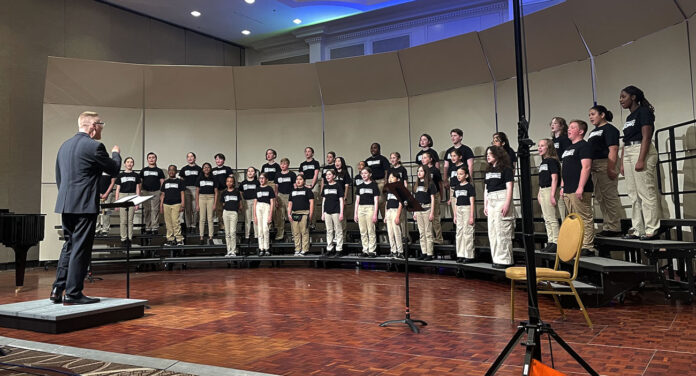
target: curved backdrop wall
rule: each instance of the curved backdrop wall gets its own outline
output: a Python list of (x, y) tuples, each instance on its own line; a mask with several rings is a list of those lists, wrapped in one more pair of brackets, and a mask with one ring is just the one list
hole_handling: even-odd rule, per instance
[[(40, 260), (57, 260), (60, 246), (54, 226), (60, 219), (53, 213), (56, 191), (53, 169), (58, 145), (76, 131), (76, 116), (86, 108), (100, 112), (107, 123), (103, 141), (109, 147), (116, 143), (141, 166), (148, 151), (157, 152), (160, 166), (185, 164), (185, 153), (196, 151), (199, 163), (212, 160), (213, 153), (224, 152), (231, 167), (261, 166), (266, 148), (276, 148), (280, 157), (288, 157), (295, 168), (302, 161), (304, 146), (313, 146), (319, 161), (330, 149), (345, 157), (351, 167), (369, 155), (370, 142), (381, 142), (383, 154), (399, 150), (404, 161), (413, 160), (418, 150), (417, 141), (421, 133), (430, 133), (440, 154), (450, 146), (449, 130), (457, 126), (465, 131), (465, 142), (480, 156), (496, 130), (506, 131), (516, 146), (517, 108), (512, 24), (508, 23), (477, 33), (472, 33), (396, 52), (309, 64), (242, 67), (217, 67), (142, 65), (59, 58), (49, 58), (45, 88), (42, 160), (42, 213), (47, 213), (47, 233), (40, 250)], [(688, 25), (696, 20), (696, 7), (689, 1), (647, 0), (572, 0), (525, 17), (529, 76), (531, 137), (536, 140), (549, 135), (548, 123), (552, 116), (585, 119), (595, 99), (614, 112), (619, 129), (627, 113), (618, 107), (619, 91), (630, 83), (641, 87), (656, 108), (658, 128), (694, 118), (693, 55), (696, 45), (696, 31)], [(693, 130), (680, 132), (678, 146), (695, 145)], [(696, 214), (695, 204), (688, 199), (683, 208), (686, 215)], [(665, 215), (673, 211), (668, 202), (662, 202)], [(484, 167), (477, 161), (477, 171)]]

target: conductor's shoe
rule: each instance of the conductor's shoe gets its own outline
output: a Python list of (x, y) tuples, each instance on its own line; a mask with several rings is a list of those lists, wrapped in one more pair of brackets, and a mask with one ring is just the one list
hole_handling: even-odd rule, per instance
[(63, 302), (63, 306), (70, 305), (75, 305), (92, 304), (97, 303), (101, 300), (98, 298), (91, 298), (81, 294), (80, 295), (79, 297), (72, 297), (68, 295), (65, 295)]
[(57, 304), (62, 302), (64, 289), (58, 288), (59, 287), (54, 287), (51, 292), (49, 299), (54, 303)]

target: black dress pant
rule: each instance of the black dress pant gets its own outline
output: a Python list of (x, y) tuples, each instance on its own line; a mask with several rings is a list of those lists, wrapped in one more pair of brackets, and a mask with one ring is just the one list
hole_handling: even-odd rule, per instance
[(95, 232), (97, 214), (70, 214), (62, 213), (62, 227), (65, 239), (65, 242), (61, 252), (57, 267), (56, 278), (53, 287), (64, 289), (67, 296), (78, 298), (80, 297), (84, 286), (84, 281), (91, 259), (91, 255)]

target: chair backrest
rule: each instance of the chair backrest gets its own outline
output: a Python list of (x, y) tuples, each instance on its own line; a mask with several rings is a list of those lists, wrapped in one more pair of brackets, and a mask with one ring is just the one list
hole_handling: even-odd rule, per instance
[(579, 215), (575, 213), (569, 213), (561, 225), (558, 237), (557, 248), (557, 258), (566, 263), (578, 258), (582, 245), (584, 234), (584, 225), (583, 221)]

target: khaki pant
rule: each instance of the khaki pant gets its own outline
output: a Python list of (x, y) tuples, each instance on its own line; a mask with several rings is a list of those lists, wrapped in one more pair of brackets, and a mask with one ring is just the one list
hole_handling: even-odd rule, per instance
[(376, 252), (376, 238), (375, 225), (372, 221), (374, 210), (374, 205), (359, 205), (358, 210), (358, 219), (359, 229), (361, 237), (362, 251), (368, 253)]
[(512, 241), (515, 224), (514, 212), (514, 208), (512, 204), (510, 205), (507, 216), (502, 216), (502, 209), (506, 200), (506, 190), (501, 190), (487, 193), (487, 208), (488, 216), (487, 220), (489, 240), (493, 262), (496, 264), (508, 265), (513, 264), (512, 245)]
[(333, 243), (335, 239), (335, 247), (336, 251), (342, 251), (343, 245), (343, 231), (342, 222), (343, 221), (339, 220), (340, 215), (339, 213), (331, 214), (325, 213), (324, 216), (325, 220), (325, 224), (327, 235), (327, 250), (331, 251), (333, 248), (332, 242)]
[(285, 230), (285, 221), (287, 217), (287, 209), (289, 198), (289, 194), (285, 194), (279, 193), (276, 198), (277, 207), (276, 214), (278, 217), (278, 222), (274, 217), (274, 221), (276, 224), (277, 233), (276, 234), (276, 239), (280, 240), (284, 238)]
[(270, 210), (270, 204), (261, 202), (257, 202), (256, 207), (256, 217), (257, 221), (258, 235), (259, 249), (265, 251), (270, 249), (270, 227), (268, 221), (271, 215)]
[(432, 228), (434, 235), (433, 239), (434, 243), (440, 244), (443, 243), (443, 238), (441, 224), (441, 196), (439, 192), (434, 195), (435, 199), (435, 205), (433, 209), (433, 219)]
[(620, 218), (621, 220), (621, 204), (618, 191), (618, 179), (612, 180), (608, 177), (607, 172), (608, 159), (601, 159), (597, 160), (593, 160), (591, 169), (592, 175), (592, 179), (594, 186), (594, 198), (599, 205), (602, 213), (603, 221), (603, 230), (616, 232), (621, 231)]
[(557, 197), (560, 197), (557, 201), (557, 207), (559, 215), (560, 220), (564, 220), (568, 213), (566, 209), (565, 203), (563, 198), (560, 194), (560, 187), (558, 188)]
[(385, 180), (386, 179), (384, 179), (375, 180), (376, 184), (377, 182), (378, 188), (380, 193), (378, 203), (378, 208), (379, 214), (383, 220), (385, 218), (386, 198), (386, 192), (384, 192)]
[(183, 241), (183, 237), (181, 233), (181, 227), (179, 221), (179, 215), (181, 208), (181, 204), (168, 205), (163, 205), (165, 221), (166, 229), (166, 234), (167, 240), (172, 241), (174, 240), (179, 241)]
[(157, 231), (159, 228), (159, 209), (160, 197), (161, 193), (158, 189), (157, 191), (141, 191), (141, 196), (153, 196), (152, 198), (142, 204), (143, 206), (143, 230)]
[(470, 213), (471, 209), (470, 206), (456, 206), (456, 210), (455, 214), (457, 219), (456, 230), (456, 249), (457, 257), (461, 257), (471, 259), (475, 258), (474, 245), (474, 225), (469, 224)]
[(249, 239), (252, 226), (253, 226), (253, 233), (255, 238), (258, 238), (258, 225), (253, 221), (254, 213), (254, 199), (244, 200), (244, 221), (245, 225), (244, 228), (245, 234), (245, 238)]
[(200, 236), (203, 238), (206, 220), (208, 224), (208, 235), (211, 240), (214, 234), (213, 212), (215, 203), (214, 202), (214, 194), (199, 194), (199, 222)]
[(400, 228), (402, 236), (402, 240), (405, 236), (410, 242), (410, 235), (408, 231), (407, 224), (408, 224), (407, 215), (407, 210), (405, 204), (401, 211), (400, 224)]
[(430, 256), (434, 256), (433, 233), (432, 226), (432, 222), (429, 218), (431, 208), (424, 204), (423, 208), (429, 208), (424, 211), (414, 212), (416, 222), (419, 233), (419, 237), (421, 250), (422, 253)]
[(223, 219), (225, 227), (225, 234), (227, 253), (236, 253), (237, 246), (236, 241), (236, 233), (238, 218), (238, 212), (230, 210), (223, 210)]
[[(539, 188), (539, 204), (541, 208), (543, 217), (548, 239), (548, 243), (557, 243), (559, 230), (559, 225), (556, 207), (551, 204), (550, 200), (552, 192), (550, 187)], [(562, 199), (557, 200), (557, 205), (564, 200)]]
[(641, 144), (637, 144), (624, 147), (624, 171), (628, 196), (632, 204), (632, 227), (631, 232), (636, 235), (655, 235), (659, 229), (660, 209), (656, 187), (657, 183), (656, 167), (657, 161), (657, 154), (653, 144), (650, 144), (650, 149), (646, 157), (644, 170), (640, 172), (635, 172), (635, 165), (638, 160)]
[[(97, 223), (96, 232), (101, 232), (108, 233), (110, 230), (111, 217), (112, 211), (109, 209), (102, 209), (97, 219)], [(115, 198), (115, 194), (113, 189), (109, 194), (105, 200), (101, 201), (101, 203), (113, 203)], [(156, 201), (159, 203), (159, 196)]]
[(580, 201), (573, 192), (573, 194), (564, 193), (564, 199), (568, 213), (577, 213), (582, 218), (584, 225), (583, 249), (594, 249), (594, 220), (592, 206), (592, 193), (584, 192)]
[(291, 213), (303, 216), (300, 221), (292, 221), (291, 226), (295, 248), (295, 252), (308, 252), (309, 250), (310, 238), (308, 224), (308, 220), (309, 210), (298, 210)]
[(184, 192), (185, 193), (184, 212), (185, 226), (192, 228), (197, 226), (199, 219), (198, 213), (195, 209), (196, 186), (187, 186)]
[(127, 238), (132, 240), (133, 234), (133, 226), (135, 211), (135, 207), (128, 208), (128, 214), (126, 215), (126, 208), (119, 208), (120, 228), (120, 235), (121, 241), (125, 241)]
[[(389, 242), (392, 253), (403, 253), (402, 231), (401, 226), (401, 222), (399, 226), (395, 224), (395, 220), (397, 216), (398, 209), (387, 209), (385, 215), (385, 219)], [(402, 213), (406, 212), (405, 208), (402, 208)], [(400, 218), (400, 222), (404, 220)]]

